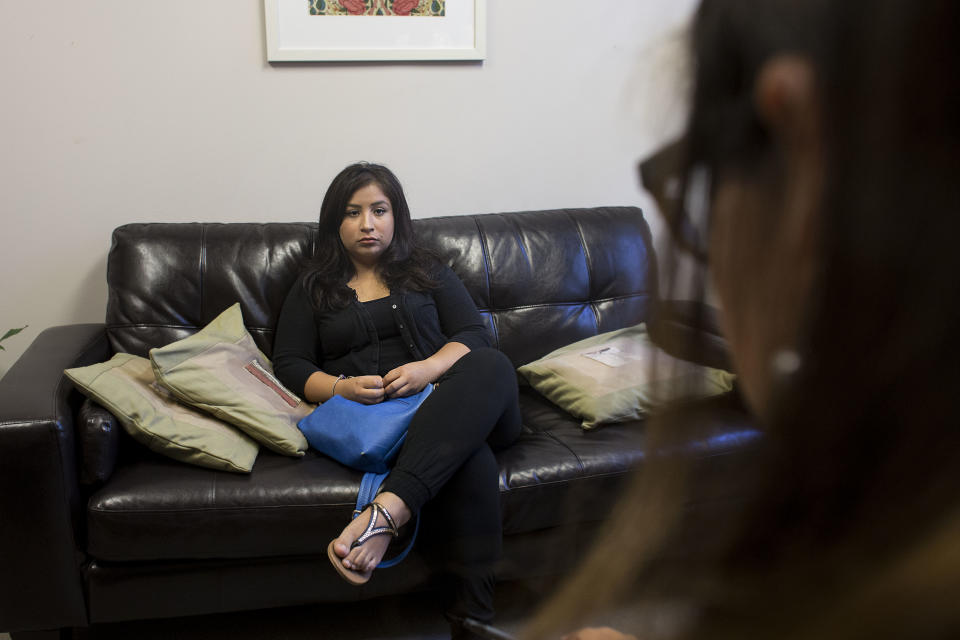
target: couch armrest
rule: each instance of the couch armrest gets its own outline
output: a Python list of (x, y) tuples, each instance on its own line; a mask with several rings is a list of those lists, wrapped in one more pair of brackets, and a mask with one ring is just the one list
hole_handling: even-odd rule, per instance
[(727, 343), (720, 331), (718, 310), (698, 301), (678, 300), (661, 300), (656, 303), (652, 311), (648, 326), (651, 338), (657, 345), (672, 356), (707, 366), (727, 370), (732, 370)]
[(78, 413), (75, 427), (79, 444), (80, 483), (90, 488), (102, 485), (110, 478), (116, 466), (120, 448), (120, 437), (121, 427), (115, 416), (94, 401), (87, 399), (83, 403)]
[(108, 340), (102, 323), (56, 327), (43, 331), (0, 381), (0, 564), (0, 630), (8, 631), (83, 626), (87, 621), (80, 567), (84, 559), (81, 549), (82, 519), (73, 415), (81, 399), (62, 370), (89, 364), (109, 358)]

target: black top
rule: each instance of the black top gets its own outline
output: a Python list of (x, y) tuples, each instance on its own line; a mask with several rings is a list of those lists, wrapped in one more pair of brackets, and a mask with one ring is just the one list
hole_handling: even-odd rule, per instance
[(372, 318), (380, 345), (378, 368), (378, 374), (383, 376), (393, 369), (410, 361), (402, 336), (392, 313), (390, 296), (383, 298), (364, 302), (363, 305)]
[[(343, 310), (316, 311), (300, 277), (289, 291), (278, 320), (273, 355), (274, 371), (282, 383), (299, 394), (304, 394), (306, 380), (314, 373), (321, 370), (329, 374), (350, 376), (380, 374), (382, 345), (373, 318), (365, 305), (355, 300)], [(431, 292), (393, 292), (383, 300), (389, 307), (405, 353), (402, 363), (389, 356), (397, 364), (424, 359), (432, 355), (448, 342), (457, 341), (472, 349), (489, 346), (491, 342), (483, 321), (464, 285), (452, 270), (443, 266), (437, 274), (439, 286)]]

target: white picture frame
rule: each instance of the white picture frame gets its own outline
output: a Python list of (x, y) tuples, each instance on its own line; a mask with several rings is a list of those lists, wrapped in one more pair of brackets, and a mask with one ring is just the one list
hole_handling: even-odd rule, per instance
[(431, 60), (470, 61), (484, 60), (486, 55), (486, 0), (445, 0), (445, 15), (436, 17), (310, 15), (307, 0), (264, 0), (267, 61), (273, 62), (320, 61), (427, 61)]

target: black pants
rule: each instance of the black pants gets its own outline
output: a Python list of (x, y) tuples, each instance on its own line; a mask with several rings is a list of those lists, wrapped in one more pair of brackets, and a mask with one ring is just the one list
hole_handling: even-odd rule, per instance
[(414, 513), (421, 513), (421, 535), (417, 545), (440, 563), (449, 585), (444, 590), (447, 617), (469, 616), (486, 622), (493, 618), (494, 566), (501, 553), (502, 539), (498, 465), (493, 452), (511, 445), (519, 435), (521, 426), (516, 375), (509, 359), (498, 350), (485, 348), (472, 351), (456, 362), (440, 379), (437, 387), (423, 404), (411, 422), (406, 440), (392, 471), (385, 481), (382, 490), (396, 493)]

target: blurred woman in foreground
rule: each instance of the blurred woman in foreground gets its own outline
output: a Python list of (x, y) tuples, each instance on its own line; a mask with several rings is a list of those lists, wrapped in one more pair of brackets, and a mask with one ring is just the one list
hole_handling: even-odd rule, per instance
[[(580, 571), (529, 626), (528, 637), (558, 637), (613, 607), (629, 607), (641, 619), (666, 609), (685, 612), (661, 636), (693, 638), (960, 638), (960, 213), (960, 4), (952, 0), (703, 0), (693, 27), (694, 85), (691, 118), (679, 155), (677, 201), (663, 203), (679, 244), (703, 260), (723, 308), (722, 324), (745, 399), (767, 430), (761, 460), (724, 481), (751, 489), (744, 504), (707, 523), (681, 517), (680, 505), (694, 497), (676, 460), (653, 462), (638, 477), (605, 535)], [(611, 629), (585, 629), (565, 637), (585, 639), (624, 637)], [(710, 539), (699, 552), (676, 550), (676, 539)], [(651, 438), (671, 437), (663, 421), (650, 420)]]

